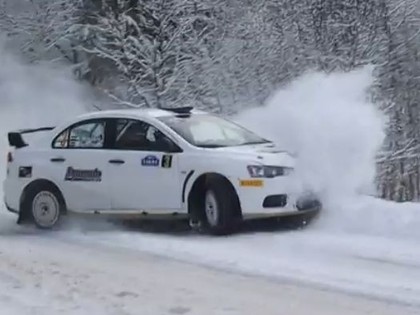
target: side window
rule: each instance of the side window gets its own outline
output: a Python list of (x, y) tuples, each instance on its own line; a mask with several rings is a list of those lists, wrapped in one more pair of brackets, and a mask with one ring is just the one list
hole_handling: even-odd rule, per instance
[(129, 150), (156, 151), (167, 151), (172, 141), (168, 138), (160, 131), (155, 127), (144, 122), (136, 120), (124, 119), (118, 119), (116, 125), (116, 132), (115, 147), (116, 149)]
[(67, 148), (68, 146), (69, 133), (69, 129), (67, 129), (61, 133), (55, 140), (53, 144), (53, 148)]
[(89, 121), (89, 122), (78, 124), (67, 129), (60, 134), (55, 140), (53, 144), (54, 149), (55, 148), (100, 148), (104, 147), (105, 135), (105, 121)]

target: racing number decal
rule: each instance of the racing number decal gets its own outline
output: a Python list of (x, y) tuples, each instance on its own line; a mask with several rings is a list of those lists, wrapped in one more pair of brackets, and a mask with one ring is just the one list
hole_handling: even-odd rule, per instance
[(161, 164), (162, 168), (171, 168), (172, 164), (172, 155), (163, 155)]

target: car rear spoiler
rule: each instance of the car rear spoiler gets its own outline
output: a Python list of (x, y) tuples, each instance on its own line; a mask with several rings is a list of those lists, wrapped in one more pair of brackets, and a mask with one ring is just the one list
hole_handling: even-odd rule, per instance
[(27, 144), (23, 139), (22, 134), (37, 133), (35, 132), (48, 131), (52, 130), (56, 127), (41, 127), (43, 128), (31, 129), (24, 129), (11, 132), (8, 133), (8, 141), (10, 146), (18, 149), (27, 146)]

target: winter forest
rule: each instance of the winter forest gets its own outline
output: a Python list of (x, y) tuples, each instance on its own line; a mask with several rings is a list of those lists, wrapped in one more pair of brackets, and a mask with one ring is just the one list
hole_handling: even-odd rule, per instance
[(375, 83), (371, 88), (368, 96), (373, 103), (384, 111), (389, 117), (386, 143), (377, 158), (378, 176), (378, 191), (381, 197), (397, 201), (420, 200), (420, 1), (414, 0), (126, 0), (0, 0), (0, 30), (28, 62), (65, 62), (72, 65), (73, 73), (78, 80), (86, 81), (99, 93), (110, 99), (116, 107), (161, 107), (189, 105), (225, 114), (235, 113), (240, 108), (262, 104), (273, 90), (286, 84), (306, 71), (348, 71), (370, 64), (374, 66)]

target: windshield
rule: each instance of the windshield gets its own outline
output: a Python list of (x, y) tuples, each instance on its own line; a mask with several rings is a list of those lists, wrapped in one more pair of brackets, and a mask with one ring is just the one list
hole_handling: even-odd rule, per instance
[(271, 142), (260, 137), (248, 130), (234, 123), (216, 116), (204, 114), (197, 115), (185, 116), (168, 116), (160, 117), (159, 119), (175, 131), (187, 141), (192, 144), (199, 147), (215, 148), (220, 147), (236, 146), (267, 143)]

